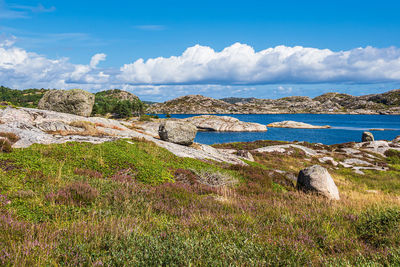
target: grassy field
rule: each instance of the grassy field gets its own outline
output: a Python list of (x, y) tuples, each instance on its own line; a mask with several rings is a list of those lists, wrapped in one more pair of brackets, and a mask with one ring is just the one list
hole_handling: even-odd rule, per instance
[[(400, 265), (400, 155), (392, 151), (386, 160), (392, 169), (387, 172), (367, 171), (363, 177), (343, 169), (330, 171), (341, 193), (341, 200), (333, 202), (315, 195), (309, 195), (296, 191), (293, 181), (273, 170), (278, 169), (297, 174), (300, 169), (316, 163), (305, 159), (301, 152), (283, 157), (277, 154), (255, 154), (256, 161), (248, 166), (238, 166), (176, 157), (168, 151), (143, 140), (121, 140), (97, 145), (85, 143), (71, 143), (52, 145), (37, 145), (0, 154), (0, 265), (11, 266), (43, 265), (78, 266), (202, 266), (329, 265), (333, 266), (366, 265)], [(257, 144), (233, 144), (241, 148), (255, 148)]]

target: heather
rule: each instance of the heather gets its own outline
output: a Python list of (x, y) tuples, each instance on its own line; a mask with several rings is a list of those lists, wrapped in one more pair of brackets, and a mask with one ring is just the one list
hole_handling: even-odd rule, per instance
[[(342, 266), (357, 265), (372, 266), (400, 264), (400, 213), (399, 202), (400, 182), (399, 153), (391, 150), (378, 161), (391, 169), (386, 172), (365, 170), (365, 175), (358, 175), (347, 169), (322, 164), (329, 169), (341, 193), (341, 201), (330, 201), (322, 197), (297, 191), (293, 180), (288, 174), (297, 175), (299, 170), (316, 162), (305, 160), (304, 154), (296, 149), (289, 155), (274, 153), (254, 153), (255, 162), (249, 162), (248, 166), (233, 165), (178, 157), (151, 142), (138, 139), (125, 139), (101, 144), (71, 143), (33, 146), (0, 154), (0, 265), (35, 266), (50, 265), (73, 266), (228, 266), (256, 266), (275, 265), (286, 266), (321, 265)], [(243, 149), (253, 149), (270, 143), (262, 141), (255, 143), (240, 143), (223, 145)], [(285, 174), (273, 170), (284, 170)]]

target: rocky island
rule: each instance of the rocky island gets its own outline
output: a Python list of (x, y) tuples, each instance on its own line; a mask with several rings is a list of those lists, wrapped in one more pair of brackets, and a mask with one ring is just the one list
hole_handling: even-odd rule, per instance
[(245, 98), (227, 98), (219, 100), (199, 95), (190, 95), (181, 97), (161, 103), (152, 104), (146, 111), (150, 113), (163, 114), (167, 113), (172, 114), (285, 114), (304, 113), (327, 114), (400, 114), (400, 89), (396, 89), (385, 93), (360, 96), (354, 96), (346, 94), (336, 93), (327, 93), (314, 98), (297, 96), (281, 98), (275, 100), (267, 99)]
[(283, 121), (281, 122), (274, 122), (267, 125), (267, 127), (280, 128), (289, 128), (308, 129), (323, 129), (332, 128), (328, 125), (320, 126), (317, 125), (313, 125), (301, 122), (291, 121)]

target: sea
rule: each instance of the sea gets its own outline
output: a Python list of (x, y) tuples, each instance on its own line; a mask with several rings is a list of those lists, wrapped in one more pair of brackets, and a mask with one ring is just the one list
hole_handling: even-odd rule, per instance
[[(270, 123), (275, 122), (290, 120), (307, 123), (315, 125), (329, 125), (333, 128), (325, 129), (302, 129), (280, 128), (272, 128), (268, 127), (268, 131), (264, 132), (198, 132), (195, 139), (195, 142), (206, 144), (212, 144), (234, 142), (246, 142), (258, 140), (302, 141), (327, 144), (326, 145), (349, 142), (360, 142), (362, 133), (371, 129), (386, 129), (383, 131), (371, 131), (375, 137), (375, 140), (391, 140), (400, 135), (400, 115), (353, 115), (331, 114), (226, 114), (226, 116), (234, 117), (242, 121), (259, 123), (266, 125)], [(176, 118), (184, 118), (205, 114), (172, 114), (171, 117)], [(165, 118), (165, 114), (157, 114), (161, 118)], [(216, 116), (224, 116), (224, 114), (220, 114)]]

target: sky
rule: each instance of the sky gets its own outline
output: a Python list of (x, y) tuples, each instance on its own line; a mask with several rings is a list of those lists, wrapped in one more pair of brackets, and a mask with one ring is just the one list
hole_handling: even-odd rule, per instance
[(276, 98), (294, 95), (315, 96), (332, 91), (358, 95), (383, 92), (400, 87), (400, 1), (389, 0), (373, 1), (342, 0), (330, 1), (258, 1), (254, 0), (240, 1), (210, 0), (196, 1), (100, 1), (75, 1), (37, 0), (24, 1), (0, 0), (0, 85), (18, 89), (35, 88), (54, 88), (61, 89), (80, 88), (94, 92), (107, 89), (118, 88), (132, 92), (144, 100), (163, 101), (187, 94), (200, 94), (217, 98), (233, 96), (240, 97)]

